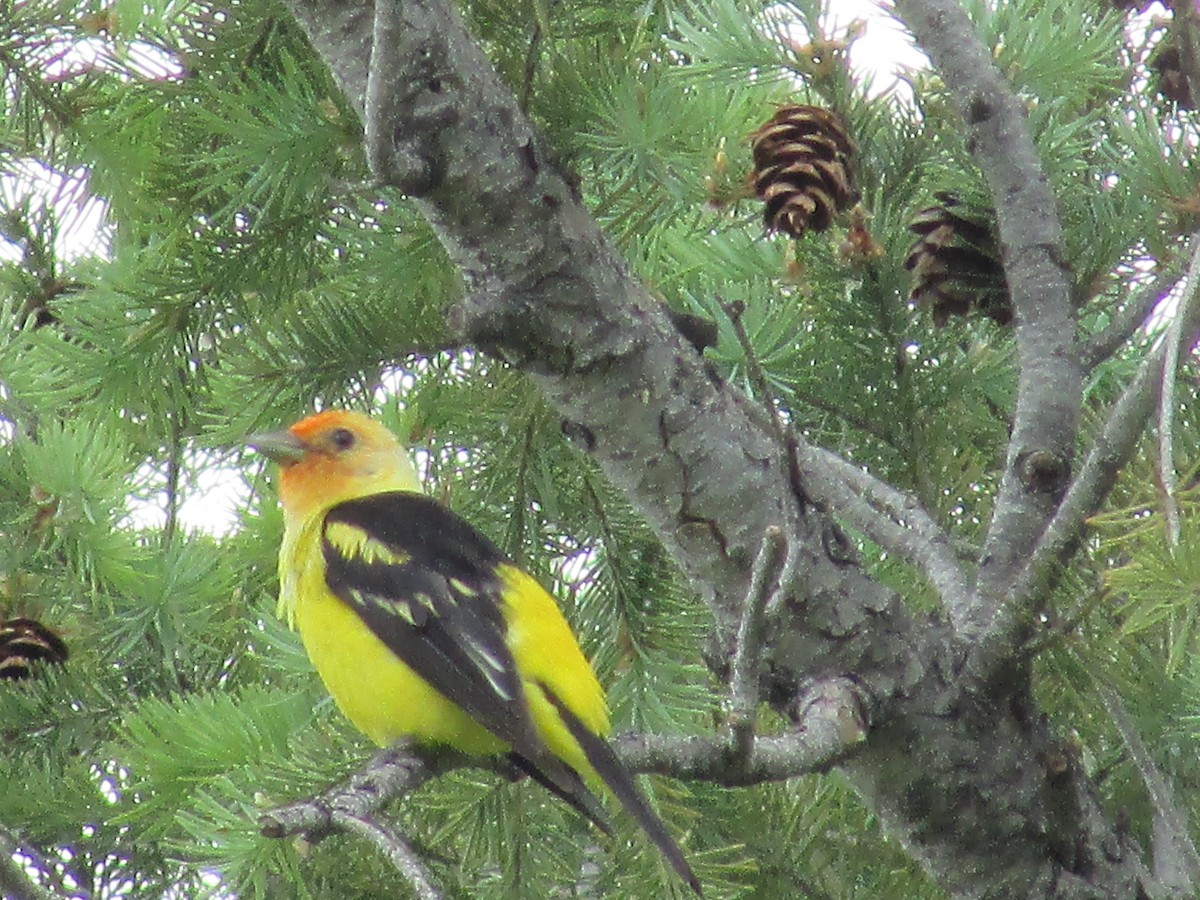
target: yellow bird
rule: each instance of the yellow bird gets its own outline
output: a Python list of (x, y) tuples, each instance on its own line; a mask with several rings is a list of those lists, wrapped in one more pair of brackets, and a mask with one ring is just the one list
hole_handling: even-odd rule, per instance
[(679, 875), (698, 894), (701, 888), (684, 855), (606, 740), (610, 725), (605, 695), (552, 596), (467, 521), (424, 494), (406, 450), (389, 430), (363, 414), (330, 410), (303, 419), (286, 431), (255, 436), (247, 443), (282, 466), (278, 491), (286, 523), (279, 561), (279, 613), (299, 632), (309, 657), (339, 708), (355, 726), (381, 747), (404, 740), (423, 745), (444, 745), (474, 756), (507, 752), (517, 766), (611, 834), (604, 812), (586, 782), (602, 781), (645, 831)]

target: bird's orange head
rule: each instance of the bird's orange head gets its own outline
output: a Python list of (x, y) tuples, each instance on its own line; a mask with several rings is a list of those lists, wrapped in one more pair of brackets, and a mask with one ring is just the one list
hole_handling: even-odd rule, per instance
[(249, 445), (278, 463), (281, 468), (279, 496), (287, 516), (304, 519), (344, 501), (385, 491), (399, 490), (421, 492), (421, 486), (405, 448), (387, 428), (360, 412), (328, 410), (300, 420), (285, 431), (255, 435), (248, 440)]

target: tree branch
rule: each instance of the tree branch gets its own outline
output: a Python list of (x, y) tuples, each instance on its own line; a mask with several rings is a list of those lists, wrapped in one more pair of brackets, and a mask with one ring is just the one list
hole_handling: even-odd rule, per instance
[(980, 558), (976, 597), (958, 625), (963, 636), (972, 640), (993, 631), (1010, 586), (1056, 508), (1068, 478), (1082, 400), (1082, 373), (1075, 345), (1071, 287), (1056, 205), (1018, 99), (999, 71), (963, 9), (953, 0), (896, 0), (896, 10), (931, 59), (958, 102), (976, 158), (988, 182), (997, 213), (1004, 265), (1015, 311), (1019, 367), (1016, 409), (1000, 490)]
[(735, 731), (724, 735), (669, 736), (644, 734), (619, 735), (612, 744), (628, 769), (636, 773), (666, 775), (684, 780), (712, 782), (727, 786), (745, 786), (788, 779), (830, 769), (865, 741), (869, 728), (868, 701), (859, 685), (849, 679), (835, 678), (812, 683), (796, 702), (793, 712), (794, 729), (780, 736), (752, 736), (747, 749)]
[[(806, 694), (795, 729), (779, 736), (755, 736), (749, 754), (739, 759), (738, 744), (729, 734), (679, 736), (633, 733), (616, 736), (611, 743), (623, 763), (635, 774), (652, 774), (732, 786), (744, 786), (779, 781), (830, 769), (865, 739), (867, 728), (860, 687), (845, 678), (816, 683)], [(430, 780), (456, 768), (474, 767), (512, 774), (501, 762), (480, 760), (449, 753), (432, 756), (401, 746), (380, 751), (346, 781), (318, 796), (271, 810), (258, 819), (262, 835), (279, 839), (300, 834), (313, 841), (350, 829), (348, 819), (368, 819), (390, 801), (411, 793)]]
[[(1010, 652), (1012, 647), (1027, 641), (1034, 626), (1038, 607), (1054, 580), (1054, 569), (1065, 564), (1080, 546), (1086, 519), (1099, 509), (1134, 452), (1161, 389), (1170, 342), (1164, 339), (1145, 357), (1136, 374), (1112, 408), (1060, 506), (1011, 588), (1007, 604), (993, 632), (977, 646), (970, 667), (980, 673), (993, 670)], [(1193, 265), (1189, 271), (1189, 281), (1177, 311), (1179, 333), (1194, 341), (1200, 329), (1200, 232), (1193, 236)]]
[(1167, 896), (1193, 895), (1200, 882), (1200, 856), (1190, 836), (1186, 814), (1175, 801), (1175, 792), (1151, 757), (1119, 696), (1112, 689), (1102, 688), (1100, 694), (1113, 721), (1148, 792), (1152, 811), (1154, 839), (1153, 852), (1155, 878)]
[(1185, 320), (1189, 306), (1195, 304), (1200, 278), (1200, 232), (1193, 235), (1193, 252), (1187, 274), (1186, 292), (1181, 301), (1183, 307), (1177, 311), (1163, 339), (1165, 343), (1159, 407), (1158, 450), (1158, 461), (1168, 542), (1173, 553), (1180, 540), (1180, 514), (1176, 495), (1177, 481), (1174, 458), (1174, 424), (1176, 404), (1176, 373), (1186, 325)]
[(1184, 267), (1174, 264), (1139, 288), (1134, 297), (1130, 298), (1106, 328), (1090, 337), (1082, 346), (1080, 354), (1084, 372), (1090, 372), (1120, 349), (1146, 321), (1160, 303), (1168, 297), (1184, 274)]
[(1165, 340), (1162, 376), (1158, 408), (1158, 468), (1168, 545), (1172, 552), (1177, 548), (1180, 538), (1181, 526), (1177, 492), (1177, 475), (1175, 467), (1174, 430), (1176, 400), (1176, 371), (1178, 367), (1180, 345), (1182, 341), (1182, 318), (1178, 316), (1173, 321)]
[(761, 655), (765, 612), (779, 596), (780, 586), (791, 581), (785, 573), (791, 550), (781, 528), (770, 525), (765, 531), (755, 562), (730, 665), (729, 709), (726, 717), (740, 755), (747, 758), (752, 748), (761, 694), (758, 675), (762, 660)]
[(969, 600), (971, 592), (967, 577), (955, 555), (948, 535), (915, 498), (877, 479), (854, 464), (827, 450), (806, 445), (801, 451), (801, 469), (813, 498), (827, 504), (881, 547), (913, 565), (928, 578), (955, 624), (962, 624), (970, 614)]
[(428, 780), (465, 763), (465, 758), (448, 751), (433, 755), (398, 744), (378, 752), (343, 785), (338, 785), (319, 796), (280, 807), (262, 815), (259, 820), (260, 831), (265, 837), (278, 838), (301, 834), (312, 840), (318, 840), (341, 829), (335, 818), (335, 813), (365, 819), (393, 798), (414, 791)]
[(420, 859), (399, 833), (385, 825), (369, 817), (362, 817), (335, 810), (332, 816), (332, 824), (369, 840), (384, 854), (395, 869), (405, 878), (418, 900), (442, 900), (442, 892), (433, 886), (433, 882)]
[[(815, 682), (796, 703), (794, 730), (776, 737), (753, 737), (743, 742), (734, 731), (716, 735), (675, 736), (642, 734), (619, 735), (612, 743), (618, 755), (632, 772), (663, 775), (743, 787), (827, 770), (865, 741), (868, 729), (867, 702), (859, 685), (846, 678)], [(456, 768), (475, 766), (511, 774), (501, 759), (481, 760), (450, 752), (429, 753), (400, 744), (377, 753), (345, 782), (319, 795), (269, 811), (258, 819), (263, 836), (279, 839), (299, 834), (314, 842), (338, 832), (353, 832), (375, 844), (406, 879), (421, 900), (436, 900), (441, 896), (415, 852), (400, 834), (374, 817), (390, 801), (413, 792), (427, 781)], [(31, 900), (54, 900), (51, 896), (30, 894)]]
[(401, 26), (396, 5), (389, 2), (377, 2), (373, 4), (372, 38), (366, 88), (364, 127), (364, 144), (369, 168), (380, 182), (386, 182), (394, 175), (393, 162), (397, 154), (393, 135), (388, 132), (394, 87), (391, 77), (402, 63), (401, 36), (398, 32)]

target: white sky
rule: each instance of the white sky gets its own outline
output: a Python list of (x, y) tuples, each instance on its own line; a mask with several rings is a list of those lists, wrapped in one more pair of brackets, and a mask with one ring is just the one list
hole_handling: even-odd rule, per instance
[(873, 0), (831, 0), (826, 27), (833, 37), (838, 37), (855, 19), (866, 22), (865, 32), (851, 47), (851, 64), (853, 69), (873, 80), (873, 93), (886, 92), (896, 81), (896, 73), (903, 68), (918, 68), (928, 66), (927, 58), (915, 48), (909, 35), (887, 11), (892, 4)]

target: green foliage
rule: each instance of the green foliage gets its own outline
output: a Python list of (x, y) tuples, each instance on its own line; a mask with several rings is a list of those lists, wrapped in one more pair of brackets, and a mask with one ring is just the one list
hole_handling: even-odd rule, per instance
[[(23, 683), (0, 682), (0, 824), (56, 860), (96, 896), (396, 897), (402, 889), (371, 846), (344, 835), (310, 846), (261, 837), (255, 819), (271, 806), (319, 792), (368, 754), (325, 697), (294, 634), (274, 617), (275, 554), (282, 528), (268, 473), (236, 449), (251, 430), (285, 424), (317, 403), (376, 410), (413, 445), (427, 486), (553, 588), (608, 689), (617, 728), (702, 733), (719, 722), (722, 689), (703, 662), (712, 623), (638, 513), (562, 437), (562, 422), (521, 375), (452, 342), (442, 314), (464, 289), (429, 227), (405, 198), (369, 184), (356, 117), (282, 6), (272, 0), (227, 5), (119, 2), (102, 15), (84, 3), (43, 1), (0, 8), (0, 162), (6, 175), (0, 216), (0, 615), (32, 614), (60, 632), (72, 652), (68, 664)], [(875, 92), (818, 1), (474, 0), (462, 4), (469, 23), (635, 271), (667, 305), (713, 318), (720, 340), (706, 355), (718, 377), (749, 388), (751, 365), (731, 317), (732, 302), (775, 402), (808, 437), (919, 497), (968, 556), (987, 526), (1013, 405), (1016, 359), (1010, 331), (977, 319), (938, 328), (908, 300), (909, 218), (942, 189), (989, 201), (947, 88), (927, 70)], [(1189, 804), (1200, 798), (1197, 737), (1200, 433), (1194, 382), (1181, 378), (1174, 461), (1182, 483), (1180, 543), (1167, 545), (1158, 451), (1146, 447), (1095, 521), (1083, 554), (1057, 584), (1036, 667), (1040, 699), (1106, 793), (1146, 833), (1149, 803), (1095, 689), (1097, 680), (1117, 688)], [(1178, 256), (1196, 222), (1194, 117), (1165, 109), (1128, 70), (1123, 19), (1092, 0), (971, 3), (977, 28), (1024, 102), (1060, 209), (1085, 334), (1112, 323), (1138, 281)], [(712, 898), (941, 896), (835, 775), (740, 791), (647, 778), (651, 798), (680, 836)], [(427, 785), (389, 810), (454, 896), (667, 896), (678, 887), (627, 821), (607, 841), (537, 786), (464, 770)], [(865, 224), (880, 252), (867, 260), (841, 252), (848, 222), (793, 243), (762, 235), (760, 204), (737, 196), (751, 165), (747, 136), (785, 101), (826, 104), (847, 121)], [(1149, 343), (1141, 338), (1089, 376), (1087, 417), (1093, 431)], [(931, 592), (909, 566), (858, 538), (872, 571), (924, 612)], [(88, 241), (85, 207), (72, 199), (90, 193), (107, 204), (103, 229)], [(232, 530), (203, 530), (234, 503)], [(69, 47), (94, 50), (75, 66)]]

